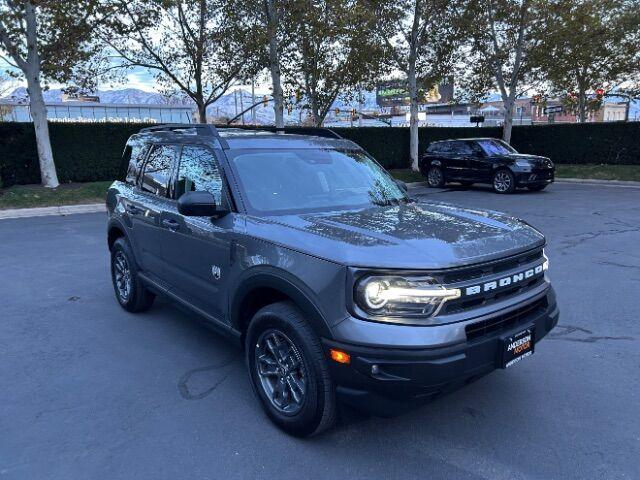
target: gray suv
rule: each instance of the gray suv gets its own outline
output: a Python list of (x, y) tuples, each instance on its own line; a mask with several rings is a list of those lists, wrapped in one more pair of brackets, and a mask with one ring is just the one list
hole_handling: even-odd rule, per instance
[(544, 235), (524, 222), (495, 212), (417, 201), (360, 147), (329, 130), (315, 129), (306, 135), (262, 130), (219, 129), (209, 125), (163, 125), (143, 129), (129, 139), (124, 153), (122, 178), (108, 189), (108, 236), (113, 284), (118, 302), (126, 311), (139, 312), (149, 308), (157, 294), (172, 299), (243, 347), (252, 388), (268, 416), (284, 431), (304, 437), (327, 429), (335, 419), (337, 400), (383, 415), (394, 414), (470, 382), (495, 369), (514, 365), (534, 352), (535, 345), (558, 323), (556, 297), (547, 277)]

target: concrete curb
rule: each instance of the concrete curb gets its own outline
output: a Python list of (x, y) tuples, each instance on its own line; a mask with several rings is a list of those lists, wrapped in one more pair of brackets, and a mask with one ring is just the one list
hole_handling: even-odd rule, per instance
[(407, 187), (411, 188), (416, 187), (423, 186), (427, 186), (427, 181), (422, 181), (424, 182), (412, 182), (406, 183)]
[(74, 214), (85, 213), (106, 212), (106, 205), (103, 203), (96, 203), (94, 204), (72, 205), (65, 206), (43, 207), (0, 210), (0, 220), (5, 219), (21, 218), (47, 216), (58, 215), (62, 216)]
[(640, 187), (640, 182), (636, 181), (607, 180), (593, 179), (571, 178), (556, 178), (556, 182), (561, 183), (570, 183), (591, 184), (596, 185), (617, 186), (636, 187)]

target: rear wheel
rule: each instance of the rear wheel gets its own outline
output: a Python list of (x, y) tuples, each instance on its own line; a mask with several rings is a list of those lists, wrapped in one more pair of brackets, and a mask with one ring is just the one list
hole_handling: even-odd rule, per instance
[(138, 277), (138, 271), (129, 242), (124, 238), (119, 238), (115, 242), (111, 250), (111, 267), (112, 281), (117, 300), (124, 309), (130, 312), (140, 312), (149, 309), (154, 301), (155, 295), (147, 289)]
[(433, 166), (428, 169), (427, 176), (428, 186), (432, 188), (440, 188), (444, 186), (446, 182), (444, 176), (443, 172), (441, 168), (437, 166)]
[(305, 437), (317, 434), (331, 426), (335, 419), (336, 409), (335, 391), (321, 343), (318, 337), (305, 320), (301, 312), (291, 302), (278, 302), (263, 308), (256, 313), (249, 326), (246, 337), (245, 349), (246, 359), (252, 386), (266, 413), (277, 426), (289, 434), (301, 437)]
[(515, 178), (511, 171), (504, 169), (500, 169), (495, 172), (493, 178), (493, 187), (495, 192), (502, 194), (512, 193), (516, 187), (515, 182)]
[(547, 186), (546, 184), (542, 185), (538, 185), (528, 186), (527, 188), (531, 191), (540, 191), (544, 190)]

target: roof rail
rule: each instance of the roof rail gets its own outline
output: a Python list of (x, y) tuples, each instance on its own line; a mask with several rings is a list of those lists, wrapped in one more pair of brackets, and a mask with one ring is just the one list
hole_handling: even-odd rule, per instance
[(224, 149), (228, 148), (227, 142), (220, 136), (216, 127), (211, 124), (187, 123), (173, 123), (171, 124), (160, 124), (140, 129), (140, 133), (145, 133), (164, 132), (180, 134), (187, 130), (193, 130), (196, 135), (215, 137), (220, 143)]
[(303, 135), (311, 135), (321, 137), (331, 138), (338, 139), (343, 139), (340, 135), (331, 129), (327, 128), (317, 127), (285, 127), (283, 128), (275, 128), (274, 130), (277, 132), (281, 132), (295, 134), (297, 133)]
[(253, 131), (278, 132), (291, 134), (310, 135), (314, 136), (338, 139), (344, 139), (339, 134), (329, 128), (315, 127), (289, 126), (280, 128), (270, 125), (257, 126), (229, 125), (222, 125), (217, 127), (220, 129), (237, 129)]

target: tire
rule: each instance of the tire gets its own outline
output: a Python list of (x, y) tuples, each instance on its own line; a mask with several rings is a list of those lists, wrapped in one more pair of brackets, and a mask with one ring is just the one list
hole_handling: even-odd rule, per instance
[(436, 166), (431, 166), (427, 172), (427, 183), (430, 188), (441, 188), (445, 186), (446, 182), (443, 171), (440, 167)]
[(515, 177), (511, 171), (503, 168), (504, 169), (499, 169), (493, 174), (492, 184), (495, 192), (501, 194), (505, 194), (514, 193), (516, 186)]
[(542, 185), (538, 185), (526, 187), (531, 191), (533, 191), (535, 192), (544, 190), (547, 186), (546, 184)]
[(119, 238), (115, 242), (111, 250), (111, 273), (112, 281), (116, 298), (121, 306), (126, 310), (130, 312), (141, 312), (149, 309), (153, 303), (155, 295), (146, 288), (138, 277), (138, 269), (129, 242), (124, 238)]
[(292, 436), (305, 437), (315, 435), (327, 429), (334, 423), (336, 415), (335, 389), (321, 343), (318, 337), (305, 320), (299, 309), (292, 302), (278, 302), (262, 308), (253, 317), (247, 331), (245, 343), (245, 353), (248, 370), (252, 387), (266, 414), (281, 429)]

